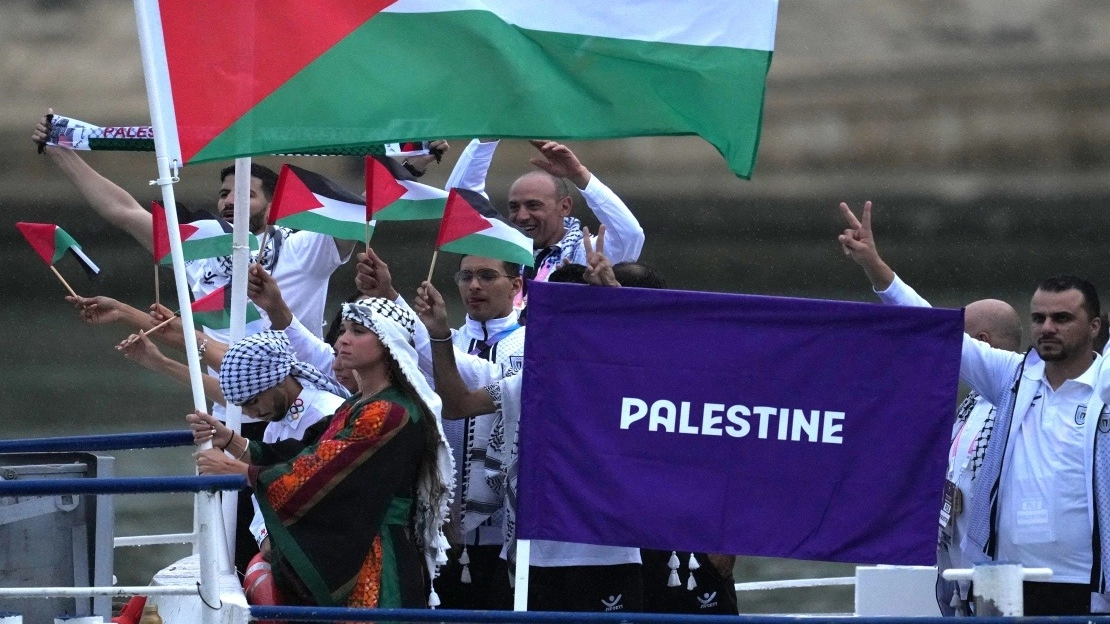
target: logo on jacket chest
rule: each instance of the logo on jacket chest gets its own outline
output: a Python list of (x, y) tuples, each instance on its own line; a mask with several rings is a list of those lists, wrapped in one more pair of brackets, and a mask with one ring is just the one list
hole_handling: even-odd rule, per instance
[[(1074, 420), (1076, 425), (1081, 426), (1085, 423), (1086, 417), (1087, 405), (1080, 405), (1076, 408)], [(1101, 427), (1101, 421), (1100, 424)]]

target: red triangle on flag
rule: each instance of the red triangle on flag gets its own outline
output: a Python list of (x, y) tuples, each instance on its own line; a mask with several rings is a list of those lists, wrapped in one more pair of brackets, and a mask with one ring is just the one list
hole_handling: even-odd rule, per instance
[[(302, 0), (272, 0), (264, 4), (231, 2), (224, 0), (195, 0), (188, 2), (158, 2), (169, 70), (183, 156), (187, 162), (210, 141), (295, 75), (390, 4), (393, 0), (371, 0), (360, 2), (333, 0), (306, 2)], [(287, 36), (296, 30), (298, 37)]]
[(57, 226), (53, 224), (47, 224), (23, 222), (18, 222), (16, 225), (21, 232), (35, 251), (48, 265), (52, 265), (55, 252), (55, 234)]
[(366, 217), (368, 221), (373, 219), (375, 214), (404, 196), (408, 190), (398, 183), (387, 167), (372, 156), (367, 156), (366, 161)]
[(447, 199), (439, 234), (435, 247), (438, 248), (457, 239), (482, 231), (491, 227), (489, 220), (482, 216), (456, 189), (452, 188)]
[(278, 179), (268, 218), (268, 224), (275, 224), (277, 220), (291, 215), (310, 210), (323, 207), (319, 199), (288, 164), (283, 164)]
[(152, 248), (154, 261), (156, 264), (163, 258), (170, 253), (169, 237), (164, 208), (160, 201), (152, 201), (151, 207), (152, 215), (153, 229)]
[(225, 301), (227, 296), (226, 292), (227, 286), (221, 286), (207, 295), (195, 301), (191, 304), (191, 310), (195, 313), (213, 312), (228, 309), (229, 307)]
[[(152, 204), (153, 238), (153, 257), (156, 264), (171, 253), (168, 232), (168, 228), (164, 208), (160, 201), (154, 200)], [(180, 238), (183, 242), (200, 229), (193, 225), (179, 223)]]

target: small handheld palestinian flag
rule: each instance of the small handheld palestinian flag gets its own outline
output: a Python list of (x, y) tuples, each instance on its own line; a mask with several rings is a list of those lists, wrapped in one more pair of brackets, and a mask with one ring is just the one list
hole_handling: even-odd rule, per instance
[(19, 222), (16, 225), (32, 247), (47, 264), (73, 297), (78, 297), (54, 266), (68, 251), (79, 263), (91, 280), (100, 273), (99, 267), (83, 252), (79, 244), (66, 232), (55, 224)]
[(373, 226), (367, 224), (365, 203), (362, 198), (344, 189), (326, 177), (296, 166), (285, 164), (281, 169), (270, 211), (269, 222), (296, 229), (311, 231), (346, 240), (365, 241), (369, 239)]
[(440, 189), (419, 183), (392, 158), (377, 156), (367, 156), (366, 161), (366, 218), (387, 221), (434, 219), (442, 217), (448, 192)]
[[(228, 329), (231, 324), (231, 291), (228, 285), (224, 285), (192, 303), (191, 308), (194, 320), (194, 325), (201, 325), (213, 329)], [(261, 319), (261, 315), (258, 309), (251, 301), (246, 301), (246, 323), (250, 323)]]
[[(177, 214), (184, 261), (189, 261), (230, 255), (232, 253), (233, 233), (232, 225), (225, 220), (205, 210), (189, 211), (182, 204), (177, 203)], [(155, 264), (168, 265), (172, 264), (165, 210), (161, 202), (155, 200), (152, 204), (153, 230), (153, 252)], [(257, 248), (257, 238), (251, 233), (251, 249)]]
[[(453, 188), (448, 196), (435, 249), (462, 254), (482, 256), (530, 266), (534, 265), (533, 244), (531, 239), (514, 226), (510, 224), (493, 208), (485, 197), (471, 190)], [(436, 257), (434, 253), (428, 279), (430, 280)]]

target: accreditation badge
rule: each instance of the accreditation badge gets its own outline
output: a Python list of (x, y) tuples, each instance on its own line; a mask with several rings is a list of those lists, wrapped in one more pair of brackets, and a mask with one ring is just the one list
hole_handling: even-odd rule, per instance
[(954, 519), (962, 513), (963, 509), (962, 494), (957, 485), (952, 480), (946, 480), (944, 490), (944, 497), (939, 522), (941, 530), (947, 535), (951, 537), (955, 523)]

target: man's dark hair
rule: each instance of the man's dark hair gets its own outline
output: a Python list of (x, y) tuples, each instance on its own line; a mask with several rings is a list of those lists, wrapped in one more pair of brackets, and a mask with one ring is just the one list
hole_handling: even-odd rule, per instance
[(1037, 290), (1059, 293), (1074, 289), (1080, 291), (1084, 299), (1082, 306), (1092, 320), (1100, 316), (1100, 303), (1096, 289), (1092, 283), (1084, 279), (1070, 275), (1059, 275), (1044, 279), (1037, 286)]
[(1099, 353), (1103, 352), (1108, 342), (1110, 342), (1110, 317), (1105, 312), (1100, 315), (1102, 323), (1093, 343), (1093, 350)]
[[(252, 162), (251, 167), (251, 178), (257, 178), (260, 180), (263, 193), (268, 201), (271, 201), (275, 192), (278, 178), (278, 174), (267, 166)], [(230, 175), (234, 175), (235, 171), (235, 166), (231, 165), (222, 169), (220, 173), (220, 179), (221, 183)]]
[[(502, 261), (503, 268), (507, 276), (511, 278), (521, 276), (522, 264), (506, 261)], [(470, 256), (481, 257), (486, 257), (484, 256), (478, 256), (475, 254), (466, 254), (460, 257), (460, 268), (463, 259)]]
[(583, 276), (586, 269), (585, 265), (577, 264), (568, 264), (555, 269), (548, 277), (548, 282), (561, 283), (588, 284)]
[(659, 289), (665, 289), (667, 286), (664, 278), (655, 268), (645, 263), (639, 262), (628, 261), (618, 263), (612, 267), (617, 280), (622, 286), (631, 287)]

